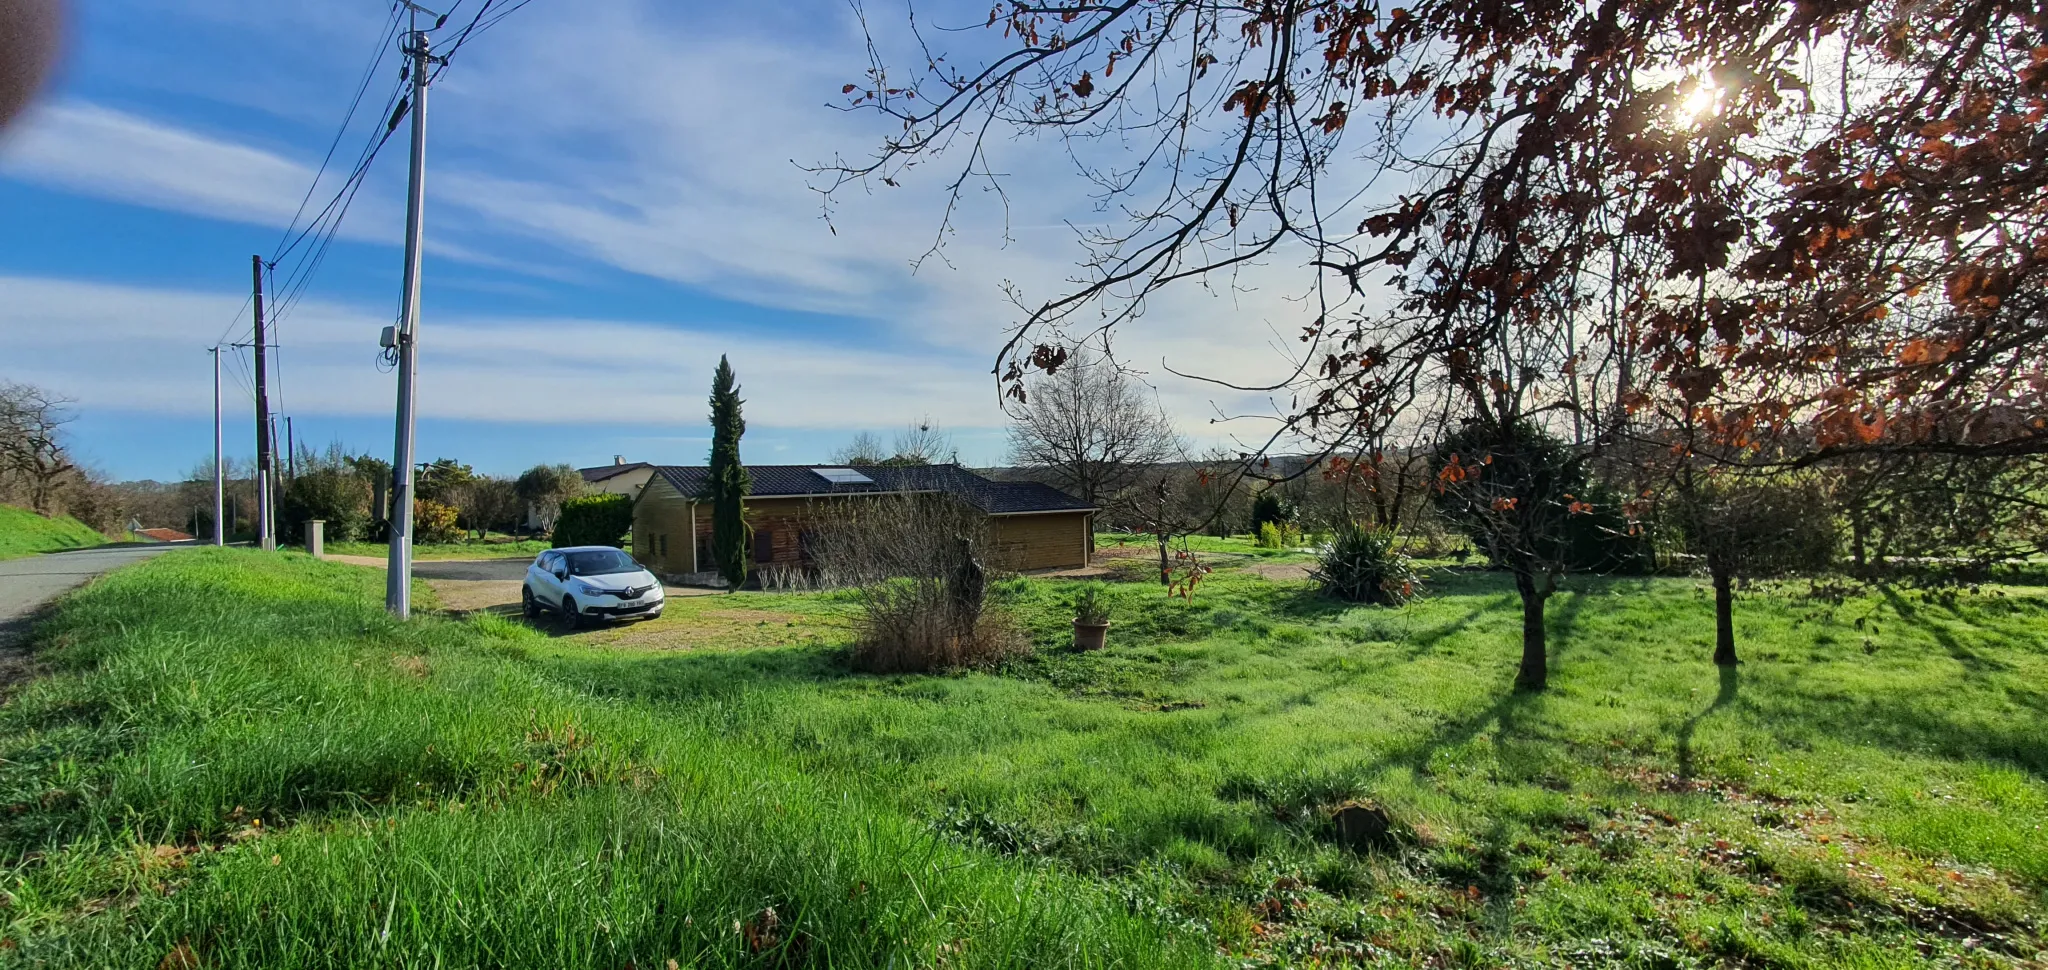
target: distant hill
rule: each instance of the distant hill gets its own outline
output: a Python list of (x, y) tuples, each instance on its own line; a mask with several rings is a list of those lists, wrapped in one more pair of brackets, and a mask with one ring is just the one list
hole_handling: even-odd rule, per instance
[(68, 516), (46, 518), (31, 510), (0, 504), (0, 561), (39, 553), (101, 545), (108, 540), (90, 527)]

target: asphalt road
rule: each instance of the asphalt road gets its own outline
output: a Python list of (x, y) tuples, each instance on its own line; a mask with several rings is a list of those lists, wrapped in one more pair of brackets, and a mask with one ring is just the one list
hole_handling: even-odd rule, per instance
[(40, 555), (0, 562), (0, 685), (12, 681), (22, 671), (26, 659), (15, 646), (35, 613), (52, 599), (102, 573), (151, 558), (182, 544), (163, 545), (113, 546)]

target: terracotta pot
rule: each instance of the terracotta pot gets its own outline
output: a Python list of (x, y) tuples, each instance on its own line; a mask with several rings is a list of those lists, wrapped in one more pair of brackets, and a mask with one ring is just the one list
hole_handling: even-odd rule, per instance
[(1082, 651), (1100, 650), (1104, 645), (1107, 631), (1110, 625), (1107, 621), (1095, 624), (1084, 623), (1078, 619), (1073, 622), (1074, 645), (1076, 649)]

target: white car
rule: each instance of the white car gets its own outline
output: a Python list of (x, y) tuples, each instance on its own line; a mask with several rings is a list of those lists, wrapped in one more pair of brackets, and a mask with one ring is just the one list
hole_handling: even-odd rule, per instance
[(527, 570), (522, 591), (522, 607), (527, 617), (537, 617), (543, 609), (556, 611), (578, 628), (588, 620), (637, 617), (654, 618), (660, 615), (666, 602), (661, 582), (620, 549), (606, 546), (585, 546), (549, 550), (539, 555)]

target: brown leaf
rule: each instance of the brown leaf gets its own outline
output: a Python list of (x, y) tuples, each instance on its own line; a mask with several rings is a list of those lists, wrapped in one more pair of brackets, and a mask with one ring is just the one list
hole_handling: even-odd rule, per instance
[(198, 970), (201, 964), (198, 955), (187, 941), (181, 941), (159, 963), (158, 970)]

